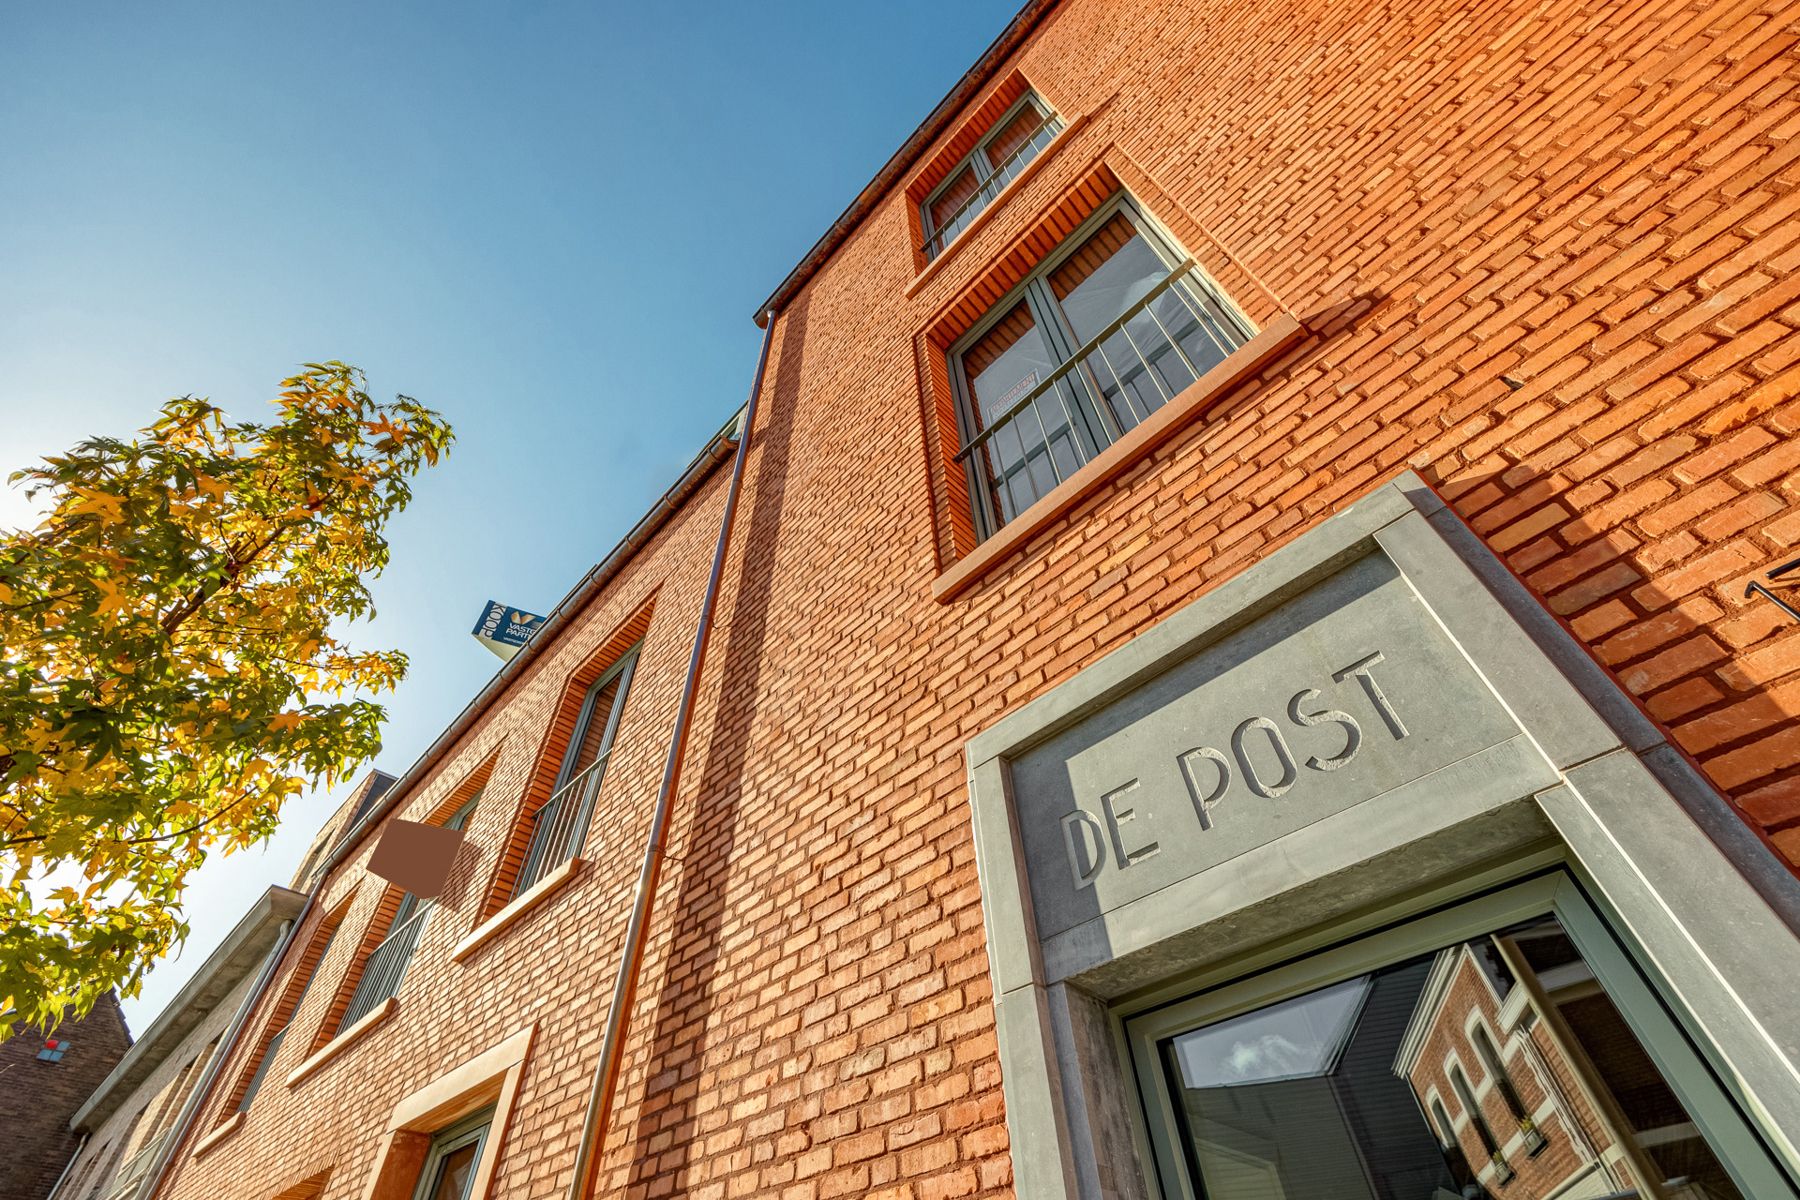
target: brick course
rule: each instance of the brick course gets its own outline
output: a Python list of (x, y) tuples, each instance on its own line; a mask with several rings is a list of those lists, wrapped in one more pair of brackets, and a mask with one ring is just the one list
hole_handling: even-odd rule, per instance
[[(897, 186), (780, 314), (739, 520), (601, 1180), (606, 1196), (1008, 1196), (1010, 1171), (961, 749), (963, 740), (1403, 469), (1418, 469), (1698, 762), (1789, 864), (1800, 861), (1800, 629), (1743, 590), (1800, 541), (1792, 435), (1800, 424), (1800, 112), (1795, 15), (1777, 4), (1620, 0), (1597, 10), (1518, 3), (1255, 6), (1067, 0), (994, 77), (1019, 71), (1072, 125), (1052, 156), (920, 279), (916, 217)], [(399, 1099), (528, 1024), (538, 1030), (492, 1194), (549, 1197), (565, 1188), (626, 912), (722, 501), (719, 472), (475, 726), (397, 815), (422, 820), (478, 770), (490, 771), (463, 860), (424, 934), (392, 1018), (294, 1089), (284, 1086), (333, 1001), (334, 985), (312, 988), (244, 1126), (178, 1170), (164, 1196), (272, 1196), (326, 1173), (326, 1198), (361, 1196), (384, 1118)], [(1286, 309), (1307, 326), (1300, 344), (941, 605), (931, 582), (973, 548), (960, 472), (948, 464), (941, 344), (980, 313), (1020, 241), (1120, 184), (1130, 188), (1262, 325)], [(459, 965), (448, 952), (478, 921), (572, 675), (655, 600), (583, 874)], [(341, 981), (384, 888), (363, 872), (368, 842), (327, 881), (319, 912), (346, 913), (319, 979)], [(202, 1111), (202, 1133), (229, 1115), (221, 1094)], [(250, 1025), (263, 1029), (281, 981)]]

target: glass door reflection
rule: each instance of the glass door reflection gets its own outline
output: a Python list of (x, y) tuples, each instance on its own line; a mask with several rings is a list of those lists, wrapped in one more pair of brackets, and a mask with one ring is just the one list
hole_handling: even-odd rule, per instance
[(1159, 1046), (1190, 1171), (1210, 1200), (1739, 1200), (1744, 1195), (1556, 918), (1547, 916), (1164, 1039)]

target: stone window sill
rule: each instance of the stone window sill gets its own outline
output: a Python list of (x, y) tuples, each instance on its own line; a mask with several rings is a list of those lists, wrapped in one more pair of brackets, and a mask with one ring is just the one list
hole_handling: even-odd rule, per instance
[(903, 290), (903, 295), (910, 299), (937, 274), (958, 248), (968, 243), (1035, 175), (1087, 122), (1090, 114), (1083, 113), (1069, 120), (1050, 142), (1005, 185), (970, 223), (958, 232)]
[(1283, 313), (1219, 364), (941, 574), (933, 583), (933, 599), (946, 604), (1012, 555), (1040, 531), (1160, 445), (1304, 337), (1305, 329), (1293, 315)]
[(450, 955), (451, 960), (460, 963), (521, 919), (578, 876), (585, 864), (585, 860), (574, 857), (545, 876), (525, 892), (519, 895), (477, 927), (453, 948)]
[(238, 1131), (244, 1123), (246, 1114), (241, 1110), (236, 1112), (227, 1120), (199, 1140), (195, 1146), (192, 1156), (196, 1160), (204, 1156), (219, 1144)]
[(398, 1007), (396, 998), (390, 996), (352, 1025), (340, 1031), (292, 1071), (286, 1079), (286, 1087), (293, 1088), (322, 1068), (328, 1062), (389, 1018)]

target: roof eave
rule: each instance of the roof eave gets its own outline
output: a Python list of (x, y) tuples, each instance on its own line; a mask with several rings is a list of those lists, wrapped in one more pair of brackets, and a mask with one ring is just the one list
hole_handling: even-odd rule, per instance
[(1058, 0), (1028, 0), (1012, 20), (834, 222), (756, 312), (753, 319), (759, 328), (765, 326), (770, 314), (781, 311), (848, 238), (962, 110), (988, 82), (1056, 4)]

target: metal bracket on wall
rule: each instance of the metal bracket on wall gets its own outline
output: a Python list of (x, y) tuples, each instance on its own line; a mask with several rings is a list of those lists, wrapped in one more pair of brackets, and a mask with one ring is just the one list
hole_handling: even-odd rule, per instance
[[(1748, 599), (1753, 594), (1759, 594), (1771, 601), (1796, 621), (1800, 621), (1800, 610), (1773, 593), (1761, 581), (1752, 581), (1745, 586), (1744, 598)], [(1771, 582), (1779, 579), (1783, 576), (1800, 568), (1800, 559), (1796, 559), (1769, 570), (1766, 577)]]

